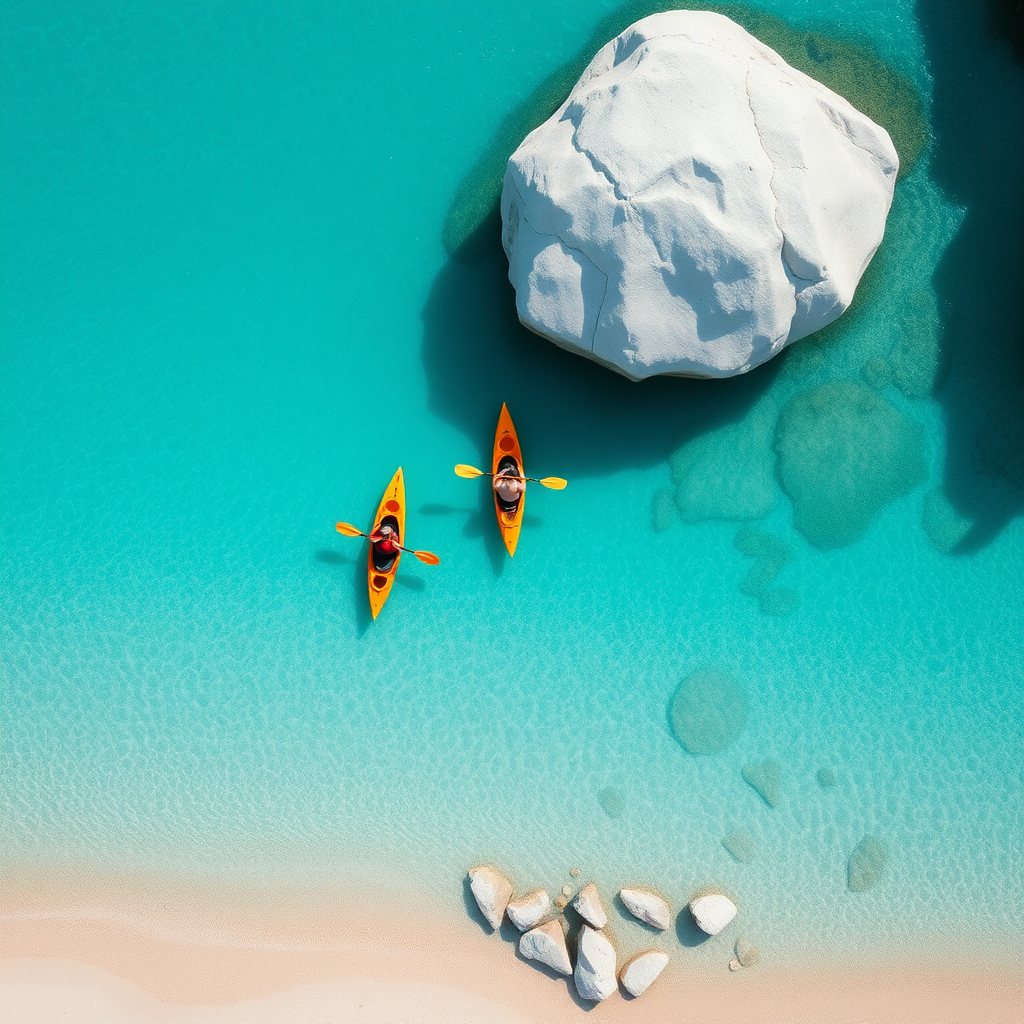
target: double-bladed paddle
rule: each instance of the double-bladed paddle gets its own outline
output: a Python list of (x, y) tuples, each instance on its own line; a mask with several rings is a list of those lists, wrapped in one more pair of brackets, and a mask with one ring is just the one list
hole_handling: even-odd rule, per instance
[[(502, 474), (511, 478), (526, 481), (537, 482), (549, 489), (561, 490), (567, 486), (567, 480), (558, 477), (536, 478), (529, 478), (507, 474)], [(495, 473), (487, 473), (472, 466), (458, 463), (455, 467), (455, 472), (459, 477), (470, 479), (485, 475), (494, 477)]]
[[(422, 562), (429, 565), (438, 565), (440, 560), (438, 556), (428, 551), (419, 551), (410, 549), (401, 545), (396, 545), (400, 550), (409, 552)], [(364, 537), (369, 539), (369, 535), (350, 524), (339, 521), (336, 525), (336, 531), (343, 535), (353, 537)]]

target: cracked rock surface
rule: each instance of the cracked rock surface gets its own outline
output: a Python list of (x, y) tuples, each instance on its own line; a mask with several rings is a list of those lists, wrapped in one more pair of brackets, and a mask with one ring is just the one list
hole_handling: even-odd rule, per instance
[(786, 64), (780, 56), (721, 14), (674, 10), (640, 20), (599, 50), (561, 108), (527, 137), (508, 161), (502, 197), (503, 240), (520, 318), (527, 327), (561, 345), (603, 363), (636, 380), (659, 373), (724, 378), (750, 369), (834, 320), (848, 307), (863, 272), (881, 241), (898, 168), (898, 158), (887, 133), (836, 93)]

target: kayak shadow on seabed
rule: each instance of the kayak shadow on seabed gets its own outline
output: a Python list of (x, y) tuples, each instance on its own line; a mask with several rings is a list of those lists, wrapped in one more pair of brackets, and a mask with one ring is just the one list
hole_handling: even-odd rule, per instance
[(423, 360), (428, 382), (430, 410), (463, 432), (474, 446), (477, 458), (490, 459), (495, 421), (502, 402), (507, 402), (522, 441), (527, 472), (556, 473), (570, 478), (604, 476), (629, 468), (646, 468), (666, 460), (673, 450), (689, 439), (743, 417), (774, 380), (780, 364), (775, 360), (754, 372), (723, 380), (657, 377), (637, 383), (535, 335), (519, 323), (501, 240), (500, 214), (496, 206), (448, 260), (435, 279), (422, 314), (424, 325)]

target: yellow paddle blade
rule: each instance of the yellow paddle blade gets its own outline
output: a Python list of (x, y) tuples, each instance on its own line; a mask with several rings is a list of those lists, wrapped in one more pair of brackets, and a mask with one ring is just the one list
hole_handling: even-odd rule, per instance
[(338, 522), (336, 525), (336, 531), (343, 535), (352, 537), (365, 536), (365, 534), (350, 524), (342, 522)]
[(430, 565), (438, 565), (440, 561), (438, 556), (428, 551), (414, 551), (412, 552), (422, 563)]
[(455, 472), (459, 477), (470, 479), (484, 475), (484, 472), (472, 466), (464, 464), (459, 464), (455, 466)]
[(567, 481), (564, 479), (556, 477), (549, 477), (538, 480), (545, 488), (560, 490), (565, 489), (567, 485)]

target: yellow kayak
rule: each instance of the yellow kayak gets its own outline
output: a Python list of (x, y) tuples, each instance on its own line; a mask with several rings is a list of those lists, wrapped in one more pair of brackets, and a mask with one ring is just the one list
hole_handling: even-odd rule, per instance
[[(492, 474), (497, 475), (502, 471), (510, 471), (520, 477), (525, 477), (521, 451), (517, 434), (506, 405), (503, 403), (496, 431), (492, 463)], [(495, 489), (494, 497), (498, 523), (506, 547), (510, 556), (514, 556), (523, 519), (525, 501), (525, 480), (523, 490), (515, 503), (506, 503)]]
[[(392, 555), (377, 551), (375, 544), (371, 543), (368, 558), (368, 588), (372, 615), (375, 620), (387, 600), (393, 584), (402, 552), (398, 550)], [(399, 467), (383, 495), (376, 513), (371, 533), (376, 531), (385, 521), (398, 532), (398, 544), (404, 544), (406, 507), (403, 470)]]

